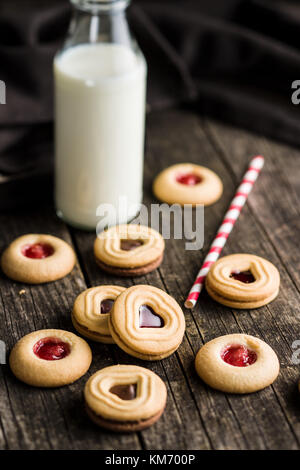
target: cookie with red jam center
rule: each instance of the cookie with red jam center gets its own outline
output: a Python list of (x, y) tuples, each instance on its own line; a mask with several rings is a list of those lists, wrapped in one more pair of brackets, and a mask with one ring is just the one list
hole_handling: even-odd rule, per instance
[(224, 392), (242, 394), (255, 392), (268, 386), (274, 382), (278, 375), (279, 371), (279, 362), (276, 354), (271, 347), (261, 340), (252, 336), (243, 334), (232, 334), (219, 337), (212, 340), (205, 344), (198, 352), (195, 359), (195, 367), (198, 374), (204, 382), (213, 388)]
[(9, 360), (10, 367), (14, 375), (20, 380), (30, 385), (38, 387), (57, 387), (72, 383), (77, 380), (86, 373), (90, 366), (92, 358), (91, 350), (88, 344), (81, 338), (68, 331), (53, 329), (46, 329), (33, 332), (25, 336), (16, 343), (11, 352)]
[(71, 272), (76, 262), (76, 257), (74, 251), (70, 245), (63, 240), (50, 235), (38, 234), (29, 234), (20, 237), (13, 241), (6, 249), (3, 253), (1, 260), (1, 266), (4, 273), (10, 278), (23, 283), (32, 284), (39, 284), (54, 281), (62, 278)]
[(169, 204), (177, 204), (182, 205), (189, 204), (193, 206), (202, 205), (208, 206), (216, 202), (221, 197), (223, 189), (223, 185), (218, 175), (211, 170), (205, 167), (190, 163), (182, 163), (173, 165), (165, 169), (160, 173), (156, 177), (153, 184), (153, 191), (155, 196), (160, 200)]

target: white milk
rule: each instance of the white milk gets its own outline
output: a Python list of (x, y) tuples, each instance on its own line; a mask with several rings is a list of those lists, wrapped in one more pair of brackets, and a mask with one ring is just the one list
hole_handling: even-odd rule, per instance
[[(135, 205), (128, 217), (133, 217), (138, 211), (137, 205), (142, 202), (142, 191), (144, 144), (146, 65), (143, 58), (124, 46), (115, 44), (95, 44), (74, 47), (57, 56), (54, 62), (56, 115), (55, 120), (56, 145), (55, 152), (56, 189), (55, 193), (57, 212), (63, 219), (72, 224), (83, 228), (94, 229), (100, 219), (96, 215), (97, 207), (101, 204), (112, 204), (117, 208), (120, 197), (126, 198), (129, 207)], [(128, 215), (125, 209), (120, 215), (119, 223), (127, 223)], [(111, 210), (106, 224), (115, 224), (113, 213)]]

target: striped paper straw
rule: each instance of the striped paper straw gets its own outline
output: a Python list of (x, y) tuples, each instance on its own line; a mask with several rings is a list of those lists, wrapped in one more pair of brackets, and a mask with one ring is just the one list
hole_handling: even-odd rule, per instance
[(212, 264), (218, 259), (221, 252), (226, 243), (228, 237), (232, 230), (235, 223), (238, 218), (243, 207), (262, 168), (264, 164), (264, 158), (261, 156), (256, 156), (251, 161), (247, 171), (244, 176), (240, 185), (232, 201), (214, 240), (213, 241), (201, 268), (185, 302), (185, 307), (192, 308), (196, 305), (199, 295), (203, 287), (205, 279), (209, 271)]

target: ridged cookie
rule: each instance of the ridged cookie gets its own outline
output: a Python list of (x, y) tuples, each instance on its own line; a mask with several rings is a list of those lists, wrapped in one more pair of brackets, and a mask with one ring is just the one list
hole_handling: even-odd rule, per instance
[(119, 347), (129, 354), (136, 357), (146, 360), (158, 360), (166, 357), (172, 354), (181, 344), (185, 329), (185, 321), (183, 313), (177, 302), (165, 292), (155, 287), (147, 285), (137, 285), (125, 290), (115, 301), (109, 320), (109, 326), (112, 337)]
[(115, 300), (125, 289), (123, 286), (104, 285), (90, 288), (82, 292), (76, 299), (73, 307), (72, 316), (72, 321), (75, 328), (80, 334), (94, 341), (106, 343), (114, 343), (109, 330), (108, 321), (110, 315), (110, 311)]
[(128, 432), (140, 430), (150, 426), (156, 422), (164, 411), (167, 397), (167, 393), (165, 385), (161, 379), (154, 373), (147, 369), (133, 365), (115, 365), (100, 370), (90, 377), (85, 387), (84, 392), (87, 414), (98, 425), (113, 431), (124, 432)]
[(158, 267), (162, 262), (165, 245), (163, 237), (155, 230), (145, 226), (131, 224), (127, 225), (119, 225), (108, 229), (100, 233), (97, 237), (94, 244), (94, 253), (96, 261), (102, 270), (120, 276), (128, 277), (129, 276), (140, 276), (152, 271)]
[(260, 307), (269, 303), (278, 295), (280, 282), (280, 277), (277, 268), (271, 263), (263, 258), (250, 254), (234, 254), (220, 258), (217, 262), (213, 264), (206, 278), (205, 286), (208, 293), (213, 299), (222, 304), (231, 307), (239, 309), (251, 309)]

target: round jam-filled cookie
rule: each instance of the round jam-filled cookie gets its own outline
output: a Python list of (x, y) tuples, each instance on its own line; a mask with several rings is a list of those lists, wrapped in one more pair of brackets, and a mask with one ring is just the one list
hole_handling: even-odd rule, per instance
[(213, 388), (224, 392), (242, 394), (255, 392), (268, 386), (274, 382), (278, 375), (280, 366), (277, 356), (270, 346), (261, 340), (252, 336), (241, 334), (231, 334), (216, 338), (203, 346), (196, 355), (195, 363), (196, 371), (203, 381)]
[(77, 380), (86, 373), (90, 366), (92, 358), (91, 350), (86, 341), (70, 332), (56, 329), (46, 329), (30, 333), (18, 341), (12, 350), (10, 355), (9, 362), (13, 374), (20, 380), (30, 385), (38, 387), (57, 387), (72, 383)]
[(73, 307), (72, 318), (73, 325), (78, 332), (84, 336), (92, 340), (105, 343), (114, 343), (109, 331), (108, 320), (111, 310), (115, 300), (125, 289), (124, 287), (109, 285), (102, 285), (104, 286), (93, 287), (82, 292), (76, 299)]
[(165, 407), (167, 396), (167, 391), (164, 382), (154, 373), (147, 369), (133, 365), (115, 365), (100, 370), (90, 377), (85, 387), (84, 392), (87, 414), (98, 425), (113, 431), (124, 432), (138, 431), (148, 427), (155, 423), (159, 419), (163, 412)]
[(222, 194), (223, 190), (223, 184), (219, 177), (212, 171), (205, 167), (189, 163), (183, 163), (170, 166), (157, 175), (153, 184), (153, 192), (158, 199), (169, 204), (190, 204), (194, 206), (201, 204), (206, 206), (212, 204), (218, 200)]
[(39, 284), (54, 281), (62, 278), (71, 272), (76, 262), (76, 257), (74, 251), (68, 243), (54, 236), (41, 234), (29, 234), (20, 237), (13, 241), (6, 249), (3, 253), (1, 260), (2, 271), (10, 278), (17, 281), (30, 284)]
[(145, 226), (131, 224), (127, 225), (120, 225), (112, 227), (100, 233), (95, 241), (94, 248), (94, 253), (97, 264), (105, 271), (120, 276), (139, 276), (150, 272), (157, 268), (162, 262), (165, 245), (163, 237), (155, 230)]
[(222, 304), (231, 307), (239, 309), (251, 309), (260, 307), (269, 303), (278, 295), (280, 282), (280, 276), (276, 267), (268, 261), (260, 257), (250, 254), (235, 254), (220, 258), (217, 262), (213, 264), (206, 278), (206, 289), (208, 293), (213, 299)]
[(160, 360), (172, 354), (181, 344), (185, 329), (185, 319), (182, 310), (176, 301), (170, 296), (162, 290), (152, 286), (146, 285), (136, 285), (127, 289), (117, 298), (115, 302), (109, 318), (109, 326), (112, 337), (119, 347), (129, 354), (144, 360)]

